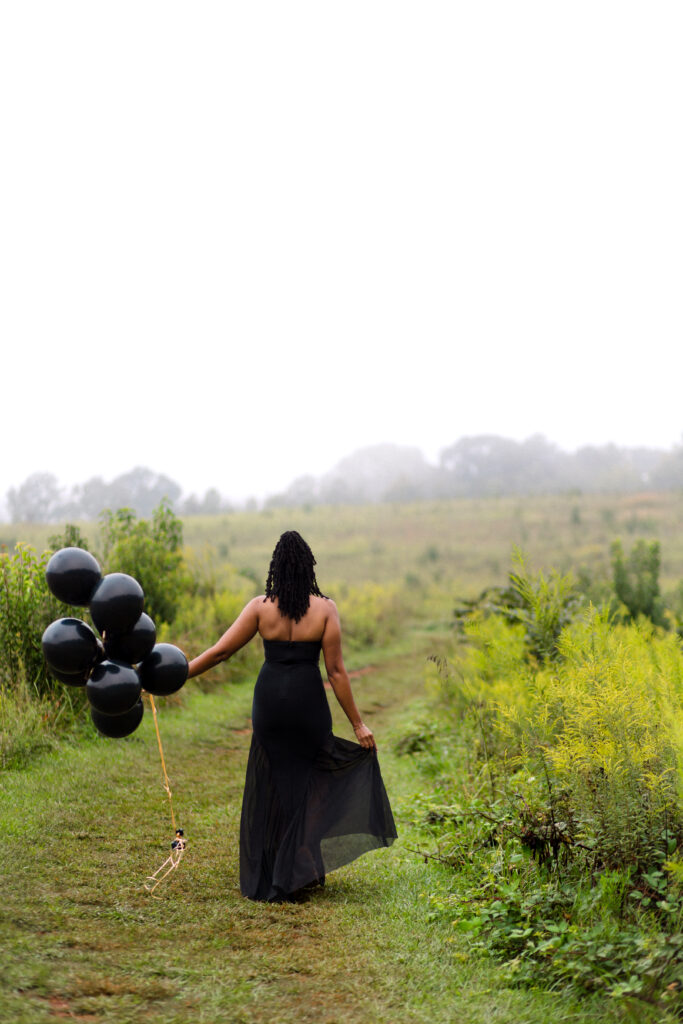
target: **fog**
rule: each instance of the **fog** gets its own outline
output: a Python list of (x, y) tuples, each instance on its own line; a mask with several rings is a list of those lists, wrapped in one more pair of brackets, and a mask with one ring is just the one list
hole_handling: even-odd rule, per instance
[(383, 443), (416, 448), (432, 466), (461, 437), (498, 435), (520, 443), (540, 433), (564, 450), (609, 443), (670, 449), (680, 438), (683, 135), (677, 130), (683, 71), (679, 55), (683, 10), (678, 4), (495, 2), (485, 4), (305, 3), (99, 4), (68, 2), (5, 5), (0, 13), (0, 122), (5, 156), (0, 167), (0, 253), (2, 361), (0, 495), (37, 472), (53, 474), (66, 489), (98, 476), (108, 482), (140, 465), (177, 481), (185, 496), (215, 488), (233, 502), (276, 494), (302, 476), (321, 477), (354, 451)]

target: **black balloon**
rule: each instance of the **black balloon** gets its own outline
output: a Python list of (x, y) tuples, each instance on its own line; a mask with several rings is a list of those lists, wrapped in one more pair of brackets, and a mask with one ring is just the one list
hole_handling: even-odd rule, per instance
[(106, 660), (96, 665), (87, 684), (87, 695), (91, 705), (95, 710), (105, 715), (116, 716), (129, 712), (140, 698), (141, 686), (137, 673), (130, 665)]
[(46, 569), (46, 581), (51, 592), (62, 602), (79, 606), (88, 604), (95, 588), (102, 578), (100, 566), (92, 554), (85, 550), (77, 547), (69, 547), (58, 550), (49, 560)]
[(156, 696), (167, 696), (179, 690), (187, 679), (188, 669), (188, 662), (182, 651), (175, 646), (167, 643), (160, 643), (155, 646), (152, 652), (138, 667), (138, 674), (143, 688), (148, 692)]
[(42, 647), (45, 658), (50, 668), (59, 672), (75, 674), (87, 671), (95, 662), (98, 652), (98, 644), (96, 635), (86, 623), (76, 618), (62, 618), (50, 624), (42, 635)]
[(131, 734), (139, 725), (142, 719), (144, 710), (142, 700), (138, 701), (128, 712), (118, 715), (103, 715), (91, 706), (90, 712), (92, 720), (96, 728), (102, 735), (112, 738), (121, 738)]
[(124, 632), (133, 627), (143, 611), (144, 595), (141, 585), (132, 577), (123, 573), (112, 573), (105, 576), (97, 586), (90, 600), (90, 610), (94, 623), (100, 632)]
[(51, 674), (59, 681), (67, 685), (77, 687), (82, 687), (86, 685), (90, 675), (90, 669), (81, 672), (73, 673), (64, 673), (50, 667)]
[(137, 621), (129, 631), (124, 633), (107, 632), (105, 643), (106, 654), (109, 658), (133, 664), (140, 662), (150, 654), (154, 647), (156, 640), (156, 629), (153, 620), (144, 611)]

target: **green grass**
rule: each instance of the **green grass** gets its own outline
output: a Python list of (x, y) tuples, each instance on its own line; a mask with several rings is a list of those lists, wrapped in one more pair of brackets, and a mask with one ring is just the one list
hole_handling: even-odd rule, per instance
[[(326, 888), (305, 904), (275, 906), (251, 903), (238, 894), (237, 846), (241, 791), (249, 741), (248, 724), (253, 679), (206, 694), (190, 688), (181, 707), (161, 707), (160, 720), (177, 816), (189, 840), (188, 852), (171, 881), (160, 886), (156, 900), (145, 893), (142, 880), (165, 860), (172, 835), (151, 715), (129, 741), (84, 740), (37, 757), (26, 769), (0, 775), (0, 824), (3, 858), (0, 1020), (36, 1023), (64, 1019), (96, 1022), (328, 1022), (381, 1022), (553, 1024), (620, 1020), (619, 1008), (606, 1001), (569, 998), (558, 993), (510, 989), (497, 963), (473, 954), (466, 940), (445, 922), (432, 921), (426, 893), (447, 889), (458, 881), (450, 870), (411, 853), (421, 836), (412, 820), (414, 799), (424, 783), (412, 759), (394, 754), (394, 741), (428, 710), (421, 676), (426, 653), (440, 649), (444, 637), (425, 633), (409, 636), (353, 682), (358, 702), (378, 738), (382, 768), (401, 836), (391, 849), (374, 852), (330, 876)], [(349, 736), (348, 725), (334, 705), (335, 732)]]

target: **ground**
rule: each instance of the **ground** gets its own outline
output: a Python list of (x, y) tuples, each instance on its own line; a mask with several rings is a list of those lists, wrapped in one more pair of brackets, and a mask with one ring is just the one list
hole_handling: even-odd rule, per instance
[[(331, 875), (324, 890), (296, 906), (249, 903), (239, 894), (237, 842), (242, 782), (247, 758), (252, 680), (206, 694), (189, 685), (181, 706), (161, 705), (159, 716), (178, 823), (185, 829), (189, 848), (177, 871), (150, 898), (142, 883), (168, 855), (172, 829), (151, 714), (129, 740), (81, 739), (40, 757), (25, 770), (4, 773), (0, 781), (3, 862), (0, 1020), (31, 1023), (60, 1020), (99, 1022), (205, 1022), (353, 1024), (370, 1021), (397, 1024), (595, 1022), (621, 1019), (611, 1005), (509, 988), (500, 965), (475, 953), (447, 921), (432, 920), (425, 892), (454, 884), (448, 869), (415, 854), (414, 796), (425, 783), (412, 758), (395, 754), (393, 742), (424, 707), (423, 665), (437, 639), (417, 633), (356, 676), (352, 683), (365, 718), (377, 734), (380, 762), (401, 835), (391, 849), (375, 851)], [(351, 736), (342, 714), (334, 708), (336, 733)]]

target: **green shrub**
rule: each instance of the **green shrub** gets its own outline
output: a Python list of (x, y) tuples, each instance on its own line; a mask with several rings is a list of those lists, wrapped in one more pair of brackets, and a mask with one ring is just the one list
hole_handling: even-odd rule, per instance
[(164, 623), (172, 623), (184, 594), (193, 589), (194, 582), (184, 563), (182, 547), (182, 522), (173, 512), (169, 504), (164, 500), (153, 512), (151, 520), (138, 519), (133, 509), (123, 508), (114, 512), (107, 510), (101, 514), (102, 543), (103, 547), (102, 556), (106, 572), (124, 572), (134, 577), (141, 585), (145, 594), (145, 610), (159, 627)]
[(12, 555), (0, 552), (0, 686), (18, 691), (23, 686), (40, 698), (64, 687), (55, 682), (49, 673), (42, 654), (41, 640), (43, 632), (53, 620), (66, 616), (83, 617), (83, 609), (70, 607), (59, 602), (48, 589), (45, 577), (45, 568), (52, 552), (47, 551), (40, 555), (27, 545), (19, 544)]
[(571, 622), (582, 602), (582, 596), (571, 575), (564, 575), (553, 569), (547, 577), (542, 571), (533, 574), (528, 567), (524, 554), (518, 549), (513, 550), (513, 569), (508, 573), (509, 582), (507, 586), (486, 588), (476, 599), (464, 601), (455, 608), (455, 624), (461, 629), (477, 614), (501, 616), (507, 621), (519, 623), (523, 626), (526, 645), (530, 658), (545, 661), (556, 657), (556, 645), (562, 629)]
[[(423, 823), (436, 844), (435, 857), (459, 872), (450, 898), (433, 900), (432, 913), (446, 915), (474, 936), (475, 943), (506, 958), (513, 981), (603, 990), (616, 998), (641, 999), (663, 1008), (680, 1009), (683, 984), (683, 654), (679, 637), (656, 626), (641, 614), (636, 622), (614, 622), (608, 610), (583, 609), (573, 601), (571, 588), (556, 574), (530, 580), (518, 571), (512, 602), (474, 606), (463, 626), (464, 643), (449, 660), (434, 658), (429, 667), (429, 682), (438, 699), (439, 717), (423, 750), (411, 740), (411, 751), (433, 784)], [(433, 779), (433, 750), (450, 751), (450, 763)]]
[(660, 546), (658, 541), (647, 542), (641, 539), (636, 542), (626, 557), (619, 539), (613, 543), (611, 549), (614, 591), (617, 599), (626, 608), (627, 616), (631, 621), (642, 615), (659, 625), (665, 625), (664, 607), (660, 594), (659, 582), (660, 562)]
[(52, 677), (43, 658), (41, 640), (43, 632), (53, 620), (66, 616), (83, 617), (83, 609), (62, 605), (49, 591), (45, 578), (45, 568), (51, 552), (38, 555), (28, 546), (19, 544), (13, 554), (0, 553), (0, 764), (4, 767), (20, 764), (35, 750), (51, 743), (50, 737), (59, 726), (71, 726), (84, 707), (85, 699), (83, 691), (65, 686)]

